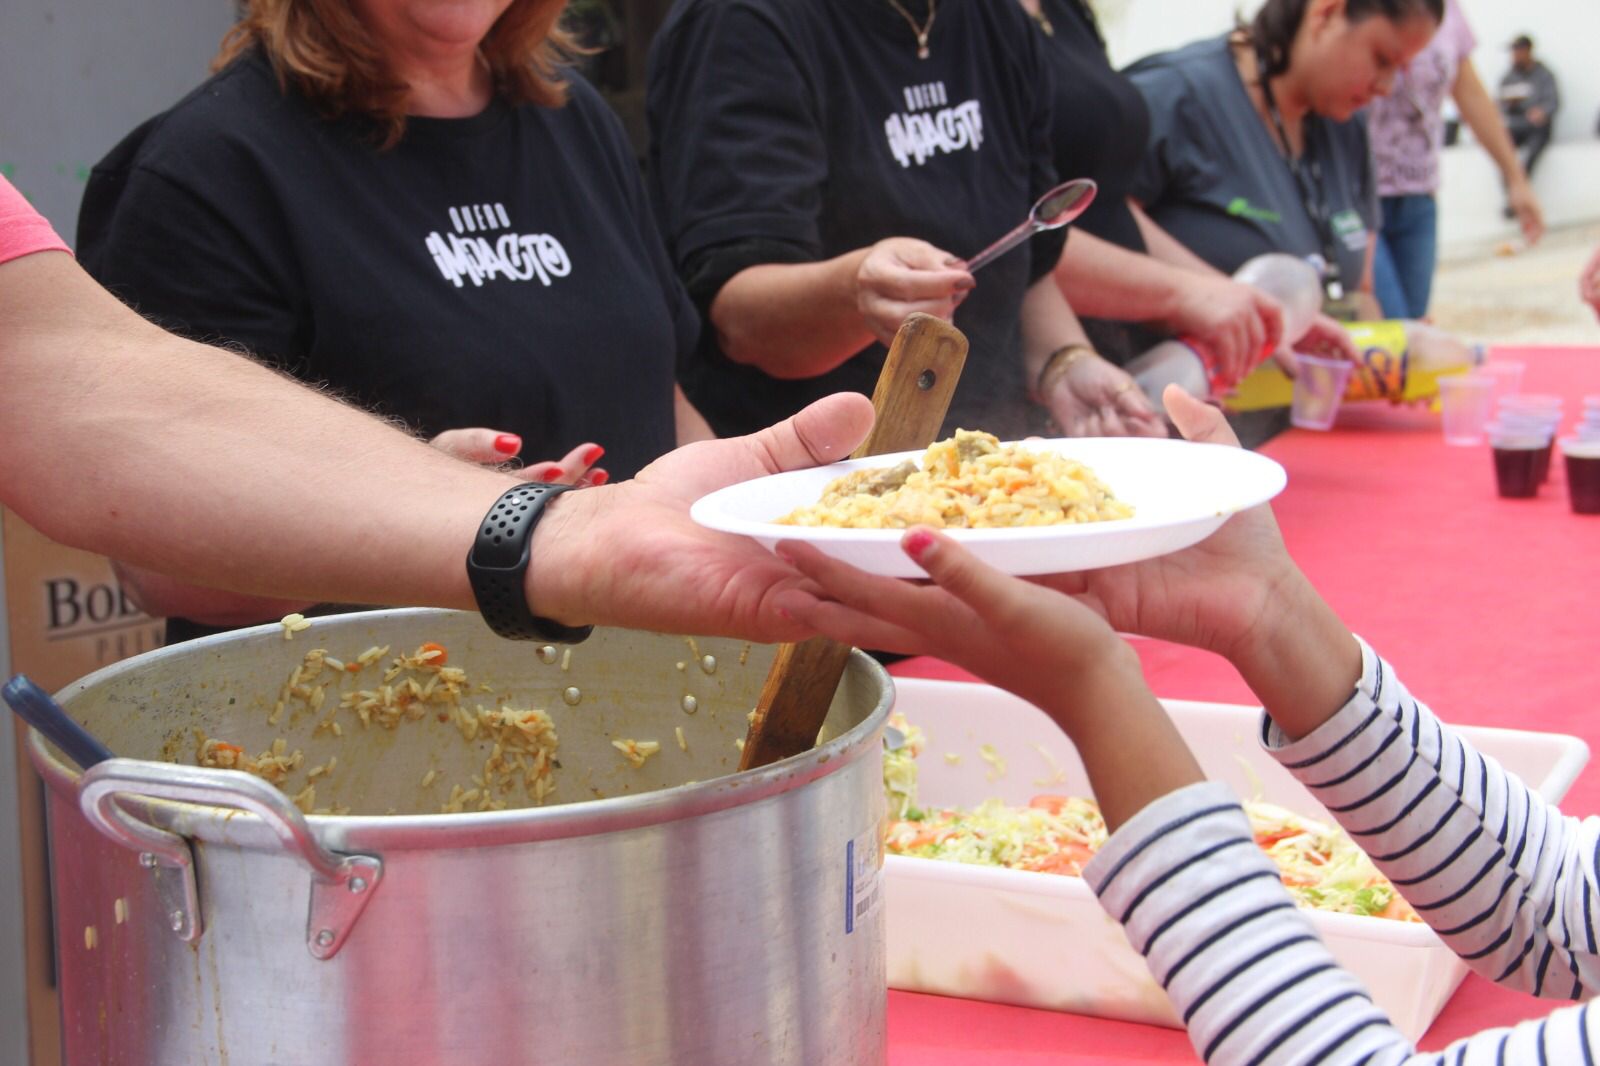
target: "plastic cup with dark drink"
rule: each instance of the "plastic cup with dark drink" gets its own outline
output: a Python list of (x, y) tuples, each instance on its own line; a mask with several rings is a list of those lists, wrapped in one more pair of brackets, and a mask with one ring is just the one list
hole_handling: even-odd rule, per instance
[(1560, 441), (1565, 463), (1572, 511), (1577, 514), (1592, 515), (1600, 514), (1600, 440), (1586, 440), (1567, 438)]
[(1560, 414), (1528, 412), (1516, 412), (1503, 410), (1494, 424), (1504, 436), (1528, 437), (1541, 437), (1544, 442), (1539, 451), (1536, 463), (1536, 471), (1539, 484), (1544, 484), (1548, 479), (1555, 435), (1560, 421)]
[(1503, 498), (1522, 499), (1536, 497), (1540, 483), (1540, 456), (1549, 454), (1552, 437), (1534, 428), (1511, 427), (1496, 423), (1489, 426), (1486, 431), (1491, 447), (1499, 495)]

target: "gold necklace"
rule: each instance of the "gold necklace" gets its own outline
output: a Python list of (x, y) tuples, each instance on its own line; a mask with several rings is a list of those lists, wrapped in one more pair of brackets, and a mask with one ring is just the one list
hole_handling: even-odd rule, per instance
[(1037, 0), (1032, 3), (1025, 2), (1021, 4), (1028, 15), (1045, 35), (1053, 37), (1055, 32), (1053, 25), (1038, 3)]
[(920, 27), (904, 6), (896, 0), (886, 0), (890, 5), (904, 18), (916, 37), (918, 48), (917, 55), (919, 59), (929, 59), (930, 52), (928, 44), (929, 37), (936, 15), (935, 0), (929, 0), (929, 14), (925, 23)]

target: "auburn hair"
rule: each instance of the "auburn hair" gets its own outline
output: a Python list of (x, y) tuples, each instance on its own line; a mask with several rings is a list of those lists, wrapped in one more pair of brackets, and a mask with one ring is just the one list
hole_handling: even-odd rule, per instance
[[(226, 34), (210, 69), (219, 71), (255, 47), (268, 57), (285, 92), (291, 84), (328, 119), (357, 114), (373, 121), (382, 148), (393, 147), (404, 135), (408, 86), (391, 70), (380, 45), (346, 0), (247, 0), (243, 16)], [(558, 23), (567, 0), (513, 0), (481, 41), (479, 52), (490, 71), (496, 93), (511, 103), (556, 107), (565, 103), (567, 87), (563, 72), (573, 58), (585, 51)]]

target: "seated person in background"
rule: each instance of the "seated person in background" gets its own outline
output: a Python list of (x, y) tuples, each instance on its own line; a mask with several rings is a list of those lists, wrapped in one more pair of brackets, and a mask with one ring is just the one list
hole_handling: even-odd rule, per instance
[(1045, 431), (1048, 416), (1069, 434), (1166, 434), (1165, 425), (1128, 375), (1095, 353), (1052, 277), (1063, 234), (1041, 235), (972, 276), (961, 263), (1023, 220), (1036, 199), (1056, 183), (1050, 144), (1050, 94), (1039, 90), (1047, 74), (1035, 30), (1012, 0), (684, 0), (673, 7), (652, 46), (647, 96), (652, 176), (671, 255), (708, 324), (683, 379), (690, 397), (720, 434), (742, 432), (836, 390), (872, 391), (894, 333), (912, 310), (952, 319), (972, 344), (946, 427), (982, 428), (1007, 438)]
[[(1137, 373), (1136, 356), (1170, 333), (1182, 336), (1205, 348), (1217, 364), (1219, 384), (1234, 382), (1276, 349), (1281, 327), (1281, 310), (1266, 296), (1223, 275), (1157, 226), (1128, 196), (1152, 121), (1144, 98), (1127, 77), (1112, 68), (1094, 13), (1086, 0), (1021, 0), (1039, 35), (1054, 90), (1053, 140), (1056, 170), (1060, 175), (1090, 177), (1099, 184), (1099, 197), (1069, 231), (1056, 276), (1070, 304), (1082, 317), (1088, 335), (1102, 355)], [(1338, 324), (1322, 317), (1301, 348), (1331, 348), (1353, 358), (1354, 347)]]
[(1543, 63), (1534, 58), (1534, 46), (1531, 37), (1522, 34), (1511, 43), (1512, 66), (1499, 82), (1499, 101), (1512, 140), (1523, 153), (1523, 170), (1531, 176), (1538, 160), (1550, 142), (1553, 131), (1553, 122), (1560, 105), (1560, 94), (1555, 76)]
[(1446, 0), (1445, 19), (1431, 42), (1396, 77), (1393, 90), (1373, 103), (1367, 115), (1383, 215), (1374, 260), (1374, 288), (1386, 318), (1421, 319), (1427, 316), (1437, 258), (1437, 206), (1435, 197), (1440, 181), (1440, 153), (1445, 140), (1444, 101), (1452, 98), (1477, 140), (1497, 163), (1527, 243), (1536, 244), (1543, 232), (1542, 211), (1494, 103), (1477, 74), (1470, 56), (1477, 42), (1457, 0)]
[[(54, 540), (193, 581), (243, 592), (401, 606), (474, 607), (464, 560), (486, 515), (501, 495), (521, 483), (509, 473), (460, 461), (371, 416), (240, 356), (165, 333), (126, 308), (81, 271), (49, 224), (0, 175), (0, 363), (8, 374), (0, 396), (0, 502)], [(629, 481), (558, 495), (534, 531), (523, 591), (532, 612), (570, 625), (605, 624), (776, 641), (815, 635), (774, 608), (775, 592), (805, 579), (754, 541), (705, 530), (688, 517), (689, 504), (706, 492), (763, 475), (837, 461), (858, 445), (872, 424), (872, 407), (863, 397), (840, 394), (753, 438), (699, 443), (669, 454)]]
[[(609, 474), (626, 478), (678, 443), (710, 434), (674, 386), (674, 358), (688, 351), (699, 328), (653, 226), (642, 181), (620, 123), (586, 81), (560, 72), (567, 39), (553, 27), (561, 0), (496, 0), (443, 6), (418, 0), (363, 0), (355, 4), (252, 0), (218, 55), (218, 73), (171, 110), (137, 129), (94, 170), (79, 226), (82, 261), (89, 272), (142, 313), (186, 335), (236, 344), (292, 373), (414, 428), (475, 461), (504, 461), (519, 451), (551, 460), (573, 451), (556, 477), (575, 477), (605, 453)], [(275, 619), (300, 604), (221, 597), (124, 570), (145, 609), (174, 617), (168, 639), (198, 634), (194, 622), (236, 625)]]
[[(1118, 631), (1199, 646), (1228, 658), (1264, 704), (1260, 741), (1358, 841), (1416, 911), (1473, 970), (1498, 983), (1552, 998), (1585, 999), (1600, 990), (1598, 818), (1572, 819), (1467, 743), (1411, 696), (1387, 663), (1346, 628), (1290, 559), (1267, 506), (1238, 515), (1198, 546), (1160, 559), (1096, 572), (1022, 581), (987, 568), (949, 537), (922, 527), (907, 531), (902, 546), (934, 579), (929, 587), (869, 576), (792, 541), (777, 548), (820, 584), (827, 600), (797, 588), (779, 596), (779, 607), (840, 641), (945, 657), (1042, 708), (1073, 740), (1112, 835), (1082, 874), (1165, 989), (1200, 1055), (1210, 1064), (1591, 1063), (1600, 1052), (1600, 1008), (1590, 1001), (1508, 1028), (1476, 1033), (1437, 1053), (1418, 1054), (1329, 953), (1281, 883), (1277, 868), (1258, 847), (1236, 796), (1224, 785), (1209, 783), (1141, 675), (1139, 660)], [(1170, 417), (1190, 440), (1232, 443), (1221, 415), (1173, 387), (1165, 394)]]
[(1217, 269), (1231, 273), (1254, 255), (1274, 251), (1321, 259), (1328, 302), (1342, 317), (1379, 317), (1372, 293), (1372, 260), (1379, 213), (1366, 125), (1356, 112), (1390, 90), (1396, 73), (1429, 42), (1443, 17), (1443, 0), (1268, 0), (1247, 28), (1138, 61), (1127, 71), (1150, 105), (1153, 129), (1131, 192), (1158, 225)]

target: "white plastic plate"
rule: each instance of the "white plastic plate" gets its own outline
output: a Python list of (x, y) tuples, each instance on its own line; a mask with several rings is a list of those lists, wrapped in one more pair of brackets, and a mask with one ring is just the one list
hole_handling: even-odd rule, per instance
[[(1080, 878), (891, 855), (885, 865), (888, 930), (888, 973), (890, 987), (1177, 1027), (1170, 1002), (1124, 935)], [(968, 807), (993, 797), (1018, 805), (1041, 793), (1091, 795), (1082, 765), (1070, 741), (1044, 713), (1015, 697), (986, 685), (898, 679), (896, 707), (927, 734), (927, 747), (919, 758), (919, 807)], [(1358, 977), (1401, 1032), (1414, 1041), (1426, 1031), (1466, 972), (1464, 964), (1424, 925), (1335, 913), (1305, 912), (1338, 961)], [(1169, 700), (1163, 702), (1208, 776), (1231, 786), (1243, 798), (1262, 798), (1306, 816), (1334, 821), (1309, 793), (1257, 744), (1259, 709)], [(1576, 737), (1505, 729), (1459, 727), (1460, 734), (1553, 802), (1562, 798), (1588, 759), (1588, 747)], [(987, 743), (1005, 764), (1003, 775), (978, 752)]]
[[(1029, 450), (1056, 452), (1086, 464), (1119, 498), (1135, 507), (1133, 518), (1093, 523), (1010, 529), (952, 530), (952, 534), (990, 565), (1015, 575), (1067, 572), (1130, 563), (1181, 550), (1211, 535), (1231, 514), (1273, 499), (1287, 484), (1284, 468), (1265, 456), (1235, 448), (1166, 439), (1130, 438), (1071, 438), (1022, 442)], [(879, 456), (761, 478), (720, 489), (695, 502), (690, 517), (705, 527), (754, 538), (769, 549), (782, 540), (802, 540), (867, 572), (896, 577), (919, 577), (925, 574), (898, 547), (903, 531), (784, 526), (773, 521), (795, 509), (817, 502), (829, 481), (856, 469), (889, 467), (922, 457), (920, 451)]]

